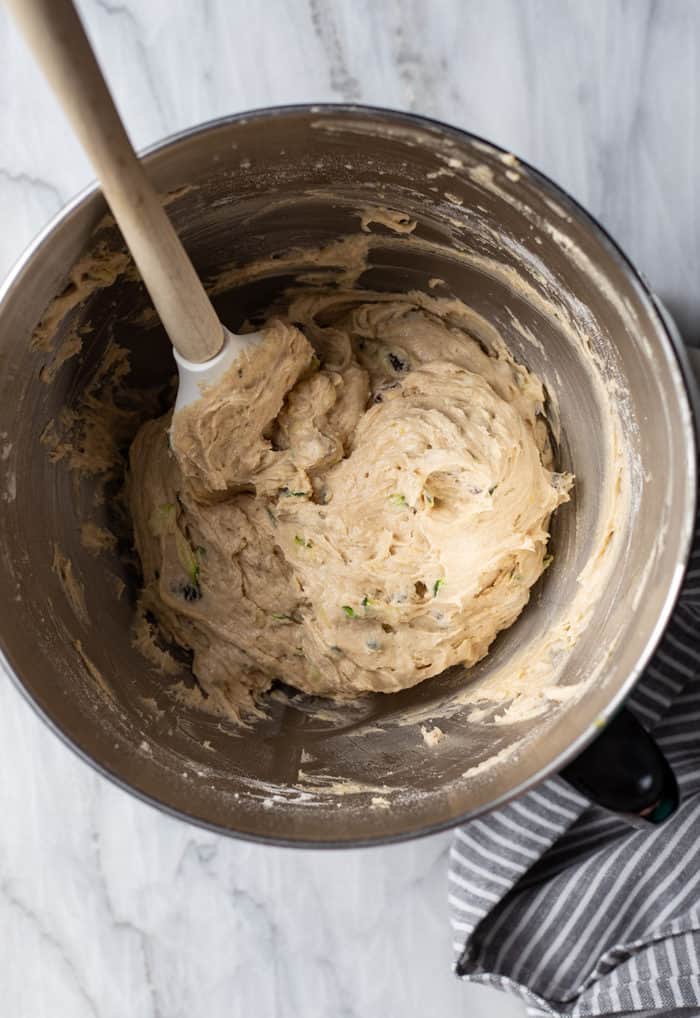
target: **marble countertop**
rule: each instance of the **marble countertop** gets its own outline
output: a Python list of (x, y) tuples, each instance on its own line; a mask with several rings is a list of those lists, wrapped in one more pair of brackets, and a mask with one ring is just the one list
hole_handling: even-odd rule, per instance
[[(360, 1018), (478, 1015), (500, 1018), (522, 1013), (503, 997), (460, 985), (452, 974), (446, 907), (447, 834), (396, 847), (336, 853), (271, 849), (223, 839), (163, 816), (99, 778), (51, 735), (6, 681), (0, 681), (0, 927), (1, 1012), (11, 1018), (200, 1018)], [(671, 308), (687, 340), (700, 346), (700, 130), (698, 126), (700, 5), (693, 0), (492, 0), (392, 0), (267, 0), (263, 5), (226, 0), (81, 0), (79, 5), (134, 141), (140, 147), (200, 121), (242, 109), (300, 101), (356, 101), (414, 110), (469, 128), (529, 160), (566, 187), (610, 229)], [(93, 175), (47, 87), (0, 8), (0, 203), (0, 273), (4, 273), (39, 228)]]

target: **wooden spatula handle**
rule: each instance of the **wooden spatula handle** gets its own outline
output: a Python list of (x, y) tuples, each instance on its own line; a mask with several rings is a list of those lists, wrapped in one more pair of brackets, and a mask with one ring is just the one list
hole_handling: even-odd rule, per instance
[(165, 211), (132, 147), (77, 13), (71, 0), (7, 0), (8, 5), (69, 118), (96, 171), (107, 201), (138, 267), (172, 343), (183, 357), (196, 362), (205, 361), (216, 355), (223, 344), (223, 331), (214, 309)]

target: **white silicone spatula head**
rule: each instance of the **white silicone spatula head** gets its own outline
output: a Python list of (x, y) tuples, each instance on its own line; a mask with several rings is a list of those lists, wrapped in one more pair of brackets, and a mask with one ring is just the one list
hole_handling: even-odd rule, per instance
[(178, 392), (175, 404), (175, 413), (195, 402), (202, 396), (204, 390), (216, 384), (226, 373), (231, 366), (243, 353), (252, 349), (262, 341), (262, 333), (235, 334), (224, 328), (224, 343), (218, 354), (205, 362), (196, 362), (185, 359), (174, 346), (173, 351), (179, 374)]
[(242, 336), (230, 333), (222, 325), (182, 245), (129, 140), (79, 18), (71, 0), (6, 0), (93, 164), (105, 196), (174, 347), (180, 380), (176, 411), (200, 396), (202, 385), (212, 386), (241, 352), (261, 340), (258, 333)]

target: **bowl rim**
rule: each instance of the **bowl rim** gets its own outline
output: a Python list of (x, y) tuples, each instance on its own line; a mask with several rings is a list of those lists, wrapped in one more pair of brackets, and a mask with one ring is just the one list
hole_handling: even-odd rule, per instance
[[(553, 776), (596, 738), (603, 723), (618, 710), (640, 677), (661, 640), (675, 606), (688, 565), (698, 507), (697, 474), (698, 448), (700, 444), (700, 396), (683, 340), (667, 308), (654, 293), (648, 281), (600, 221), (549, 176), (516, 155), (517, 162), (527, 170), (528, 175), (591, 228), (631, 280), (670, 353), (669, 365), (677, 371), (676, 388), (687, 404), (683, 428), (688, 445), (688, 502), (677, 565), (656, 622), (640, 651), (634, 668), (611, 696), (602, 715), (581, 732), (565, 749), (535, 772), (484, 805), (445, 820), (440, 820), (396, 833), (326, 840), (254, 834), (218, 824), (179, 809), (136, 787), (84, 750), (39, 704), (9, 662), (0, 639), (0, 665), (18, 691), (54, 735), (97, 772), (124, 791), (169, 816), (217, 834), (261, 844), (297, 848), (356, 848), (395, 844), (446, 831), (499, 808)], [(355, 103), (309, 102), (262, 107), (213, 118), (171, 134), (139, 150), (138, 155), (145, 163), (192, 138), (238, 123), (303, 114), (372, 115), (417, 128), (431, 129), (444, 137), (488, 147), (495, 155), (512, 155), (511, 151), (480, 135), (432, 117), (386, 107)], [(56, 212), (19, 255), (0, 286), (0, 306), (4, 303), (37, 253), (59, 225), (83, 205), (102, 193), (98, 183), (93, 180)]]

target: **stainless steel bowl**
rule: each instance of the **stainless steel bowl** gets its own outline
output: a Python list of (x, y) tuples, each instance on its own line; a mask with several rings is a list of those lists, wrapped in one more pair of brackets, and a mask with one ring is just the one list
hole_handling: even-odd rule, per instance
[[(351, 708), (314, 702), (283, 689), (269, 702), (266, 717), (244, 730), (172, 699), (173, 677), (157, 673), (131, 644), (136, 576), (119, 551), (92, 555), (81, 544), (81, 523), (88, 518), (114, 524), (114, 503), (95, 504), (95, 478), (79, 477), (47, 454), (46, 427), (79, 402), (106, 346), (115, 339), (131, 351), (130, 391), (143, 391), (174, 371), (169, 344), (147, 313), (148, 301), (138, 281), (120, 276), (52, 325), (44, 350), (29, 341), (47, 306), (65, 285), (69, 268), (96, 243), (93, 231), (105, 213), (103, 199), (93, 187), (52, 221), (15, 268), (0, 298), (0, 431), (5, 450), (0, 521), (0, 640), (7, 670), (47, 722), (88, 761), (131, 792), (175, 814), (225, 833), (290, 844), (341, 845), (403, 838), (455, 824), (506, 800), (557, 770), (584, 746), (629, 692), (663, 631), (682, 578), (694, 515), (696, 454), (690, 401), (675, 347), (645, 283), (597, 223), (548, 179), (486, 142), (439, 123), (381, 110), (326, 106), (264, 110), (208, 124), (156, 146), (145, 160), (159, 190), (173, 193), (169, 209), (201, 275), (221, 279), (222, 267), (270, 255), (268, 269), (216, 296), (222, 316), (232, 326), (267, 305), (296, 275), (283, 255), (291, 246), (317, 246), (358, 230), (358, 208), (376, 204), (401, 209), (417, 219), (416, 237), (428, 243), (399, 245), (379, 230), (363, 282), (380, 289), (426, 288), (433, 277), (501, 328), (513, 349), (559, 395), (560, 461), (577, 475), (575, 502), (558, 513), (554, 529), (556, 560), (518, 623), (499, 638), (491, 654), (467, 676), (457, 670), (394, 697), (369, 697)], [(460, 703), (460, 691), (476, 688), (560, 621), (595, 548), (611, 480), (606, 454), (604, 386), (613, 387), (622, 423), (622, 456), (634, 509), (623, 517), (613, 569), (579, 639), (567, 653), (563, 683), (586, 691), (568, 701), (546, 700), (538, 716), (504, 723), (487, 710), (476, 720), (474, 702)], [(84, 590), (84, 614), (72, 604), (53, 553), (58, 546)], [(80, 353), (57, 365), (55, 345), (87, 323)], [(425, 744), (419, 720), (435, 720), (446, 735), (436, 746)], [(572, 343), (572, 329), (587, 342), (594, 361)], [(97, 240), (117, 245), (116, 232), (107, 227)], [(514, 272), (530, 289), (513, 289)], [(127, 442), (131, 419), (115, 440)], [(117, 576), (127, 587), (118, 598)], [(50, 383), (40, 377), (48, 362)]]

